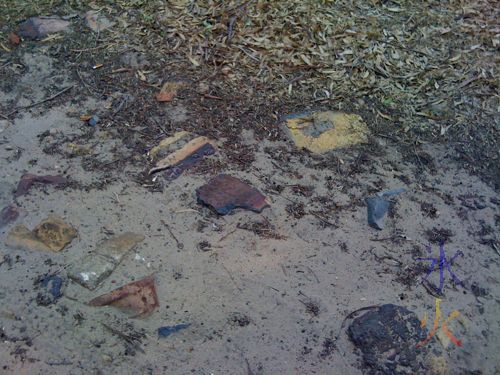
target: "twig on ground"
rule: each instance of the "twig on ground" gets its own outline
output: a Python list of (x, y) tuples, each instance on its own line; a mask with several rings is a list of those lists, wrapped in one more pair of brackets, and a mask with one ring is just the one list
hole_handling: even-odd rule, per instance
[(34, 107), (52, 100), (63, 94), (68, 91), (74, 87), (74, 85), (70, 85), (72, 86), (67, 87), (53, 95), (47, 98), (35, 103), (26, 106), (20, 107), (19, 107), (7, 114), (8, 117), (23, 109), (28, 109)]
[(241, 291), (243, 290), (239, 287), (231, 273), (223, 263), (221, 263), (221, 265), (225, 270), (228, 274), (230, 278), (236, 287), (239, 291)]
[(184, 247), (184, 246), (177, 238), (173, 233), (170, 228), (168, 224), (163, 220), (160, 220), (161, 222), (166, 228), (172, 237), (176, 242), (177, 246), (177, 248), (182, 250)]

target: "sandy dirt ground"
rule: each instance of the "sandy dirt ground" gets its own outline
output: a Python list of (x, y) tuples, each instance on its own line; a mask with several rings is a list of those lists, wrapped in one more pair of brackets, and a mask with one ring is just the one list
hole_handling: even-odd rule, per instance
[[(253, 156), (242, 168), (230, 147), (233, 135), (200, 130), (200, 134), (214, 137), (219, 151), (171, 182), (160, 173), (155, 181), (146, 173), (152, 165), (146, 153), (166, 135), (160, 132), (154, 137), (145, 137), (148, 125), (111, 117), (110, 101), (133, 103), (139, 94), (131, 90), (91, 96), (92, 87), (84, 84), (94, 71), (82, 67), (79, 76), (69, 72), (72, 67), (64, 58), (56, 59), (42, 42), (19, 48), (9, 64), (1, 67), (0, 106), (8, 118), (0, 120), (1, 203), (4, 207), (13, 201), (25, 213), (0, 230), (0, 317), (1, 327), (0, 372), (4, 374), (350, 374), (373, 373), (346, 332), (354, 318), (384, 303), (404, 306), (420, 320), (427, 314), (427, 333), (432, 330), (438, 296), (444, 320), (456, 309), (460, 315), (446, 323), (449, 330), (463, 345), (447, 341), (440, 324), (432, 339), (415, 350), (414, 371), (404, 365), (393, 373), (446, 374), (492, 374), (500, 372), (499, 315), (498, 195), (492, 187), (463, 168), (446, 145), (424, 144), (417, 149), (402, 146), (389, 137), (370, 136), (368, 144), (348, 147), (320, 156), (298, 150), (284, 134), (266, 139), (250, 128), (241, 131), (236, 146)], [(223, 217), (197, 202), (195, 190), (222, 172), (240, 178), (260, 190), (270, 203), (261, 213), (238, 209)], [(91, 291), (68, 278), (69, 269), (104, 240), (129, 231), (145, 237), (97, 288)], [(31, 229), (51, 214), (59, 216), (78, 231), (78, 236), (59, 253), (10, 248), (4, 242), (14, 226), (22, 223)], [(135, 319), (115, 307), (94, 307), (87, 304), (92, 298), (153, 273), (160, 306), (147, 318)], [(193, 130), (193, 123), (216, 115), (208, 106), (204, 111), (181, 96), (161, 106), (167, 135), (181, 129)], [(365, 198), (398, 187), (407, 191), (391, 198), (391, 206), (382, 231), (368, 226)], [(451, 270), (464, 284), (458, 285), (445, 267), (443, 292), (436, 294), (428, 285), (439, 285), (438, 265), (431, 274), (427, 286), (421, 284), (431, 263), (417, 257), (439, 257), (439, 240), (445, 240), (444, 248), (448, 261), (459, 250), (463, 253), (451, 263)], [(36, 183), (27, 194), (14, 198), (13, 192), (24, 173), (65, 176), (70, 182), (62, 187)], [(55, 273), (63, 277), (62, 296), (49, 305), (39, 303), (40, 278)], [(187, 323), (188, 327), (163, 338), (158, 336), (157, 328)], [(92, 127), (78, 117), (97, 114), (102, 120)], [(39, 104), (68, 86), (71, 90)], [(279, 118), (268, 127), (279, 129)], [(363, 117), (370, 129), (373, 125), (370, 118)]]

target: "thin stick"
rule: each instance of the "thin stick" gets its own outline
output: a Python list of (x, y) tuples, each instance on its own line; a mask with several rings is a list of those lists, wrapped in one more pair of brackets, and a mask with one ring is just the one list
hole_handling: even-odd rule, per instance
[(184, 246), (177, 238), (173, 233), (168, 225), (164, 220), (160, 220), (161, 222), (166, 228), (175, 241), (176, 241), (178, 249), (183, 249), (184, 247)]
[(6, 115), (10, 116), (15, 113), (22, 109), (28, 109), (39, 105), (45, 103), (54, 99), (73, 88), (74, 86), (72, 85), (68, 87), (67, 87), (55, 94), (41, 101), (31, 104), (27, 106), (19, 107)]
[(308, 213), (314, 216), (320, 220), (321, 221), (331, 226), (335, 226), (335, 225), (326, 219), (317, 214), (312, 211), (309, 211)]
[(228, 274), (230, 278), (240, 292), (241, 291), (243, 290), (239, 287), (234, 278), (230, 272), (225, 266), (222, 262), (221, 264), (222, 266)]
[(236, 228), (226, 234), (220, 238), (218, 242), (220, 242), (224, 240), (226, 238), (231, 234), (235, 232), (237, 230)]

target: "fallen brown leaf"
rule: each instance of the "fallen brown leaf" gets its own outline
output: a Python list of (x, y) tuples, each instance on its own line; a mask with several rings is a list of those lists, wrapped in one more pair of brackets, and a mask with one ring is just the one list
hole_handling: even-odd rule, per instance
[(173, 99), (177, 94), (178, 90), (179, 90), (184, 87), (185, 87), (186, 83), (180, 82), (170, 81), (165, 83), (160, 91), (156, 96), (157, 101), (162, 102), (169, 102), (173, 100)]
[(15, 45), (19, 45), (21, 42), (21, 41), (20, 37), (16, 34), (12, 32), (9, 35), (9, 40), (11, 44)]

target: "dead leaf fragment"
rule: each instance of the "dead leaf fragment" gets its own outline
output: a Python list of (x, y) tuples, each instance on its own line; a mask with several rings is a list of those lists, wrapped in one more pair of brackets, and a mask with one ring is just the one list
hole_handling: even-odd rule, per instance
[(19, 45), (21, 42), (21, 41), (20, 37), (16, 34), (12, 32), (9, 35), (9, 40), (11, 44), (15, 45)]
[(127, 284), (108, 293), (102, 295), (88, 302), (90, 306), (105, 306), (109, 305), (129, 311), (135, 312), (134, 318), (141, 318), (145, 317), (154, 311), (159, 305), (158, 299), (155, 286), (154, 275), (152, 275), (140, 280)]
[(165, 83), (160, 91), (156, 96), (156, 100), (160, 102), (169, 102), (173, 100), (173, 99), (177, 94), (180, 89), (185, 87), (187, 85), (183, 82), (175, 81), (169, 81)]

